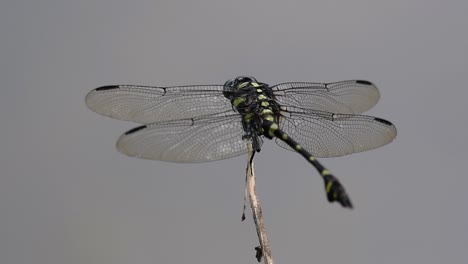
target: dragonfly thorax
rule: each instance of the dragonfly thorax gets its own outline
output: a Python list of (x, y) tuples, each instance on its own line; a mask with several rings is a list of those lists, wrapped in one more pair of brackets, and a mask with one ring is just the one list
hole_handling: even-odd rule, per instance
[(254, 147), (257, 151), (260, 151), (261, 143), (261, 135), (265, 136), (271, 139), (272, 137), (268, 132), (268, 127), (265, 127), (265, 124), (277, 123), (279, 118), (279, 105), (274, 98), (272, 90), (268, 84), (257, 82), (255, 78), (251, 77), (241, 76), (227, 81), (224, 86), (224, 96), (230, 100), (233, 108), (235, 110), (240, 114), (242, 121), (243, 128), (245, 132), (244, 138), (247, 139), (252, 140)]

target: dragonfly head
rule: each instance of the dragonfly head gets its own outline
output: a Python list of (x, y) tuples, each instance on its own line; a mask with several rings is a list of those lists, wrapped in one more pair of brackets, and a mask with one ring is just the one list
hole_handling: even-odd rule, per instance
[(228, 98), (234, 97), (234, 93), (239, 91), (243, 88), (245, 87), (249, 87), (252, 83), (257, 83), (257, 81), (254, 77), (248, 76), (240, 76), (233, 79), (231, 79), (225, 82), (224, 87), (224, 95)]

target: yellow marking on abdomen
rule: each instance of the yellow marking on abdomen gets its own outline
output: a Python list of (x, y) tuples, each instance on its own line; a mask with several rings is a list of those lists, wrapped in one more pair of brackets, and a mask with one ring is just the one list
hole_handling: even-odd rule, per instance
[(326, 186), (326, 191), (327, 193), (330, 192), (333, 182), (331, 181), (329, 181)]
[(325, 169), (325, 170), (322, 171), (321, 174), (323, 176), (331, 175), (331, 172)]
[(272, 137), (274, 137), (274, 133), (277, 129), (278, 131), (278, 125), (275, 123), (274, 123), (270, 125), (269, 130), (269, 135)]
[(298, 151), (302, 149), (301, 145), (296, 145), (295, 148), (296, 151)]
[(315, 161), (316, 160), (315, 157), (311, 156), (309, 157), (309, 161)]

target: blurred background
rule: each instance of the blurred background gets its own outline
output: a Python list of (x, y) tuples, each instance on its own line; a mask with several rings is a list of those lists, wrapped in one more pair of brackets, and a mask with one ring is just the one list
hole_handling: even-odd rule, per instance
[(366, 79), (378, 85), (382, 99), (368, 114), (391, 120), (399, 130), (396, 140), (387, 146), (369, 152), (321, 161), (345, 184), (356, 208), (351, 211), (326, 201), (322, 181), (315, 170), (297, 154), (283, 149), (268, 140), (256, 160), (257, 186), (275, 263), (426, 263), (467, 263), (468, 217), (465, 164), (468, 157), (467, 79), (468, 71), (468, 3), (464, 1), (413, 0), (377, 1), (364, 0), (350, 1), (319, 0), (315, 1), (240, 0), (236, 1), (133, 1), (87, 0), (82, 1), (18, 0), (0, 2), (0, 264), (154, 263), (256, 263), (254, 247), (259, 245), (249, 210), (246, 222), (241, 222), (246, 156), (204, 164), (177, 164), (128, 158), (115, 149), (116, 138), (137, 124), (114, 120), (95, 114), (86, 107), (83, 97), (94, 87), (111, 84), (172, 85), (195, 84), (221, 84), (237, 75), (251, 75), (268, 84), (291, 81), (327, 82), (351, 79)]

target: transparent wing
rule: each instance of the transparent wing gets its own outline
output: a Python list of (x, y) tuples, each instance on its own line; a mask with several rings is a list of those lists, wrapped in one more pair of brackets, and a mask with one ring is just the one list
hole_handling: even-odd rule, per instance
[(87, 94), (85, 101), (88, 107), (92, 110), (102, 115), (117, 119), (131, 121), (143, 124), (149, 124), (162, 121), (191, 118), (223, 112), (231, 110), (233, 112), (230, 101), (223, 96), (223, 85), (203, 85), (187, 86), (165, 87), (139, 86), (129, 85), (117, 85), (115, 86), (104, 86), (93, 90)]
[[(304, 148), (316, 157), (335, 157), (374, 149), (389, 143), (396, 137), (397, 132), (395, 126), (386, 120), (370, 116), (347, 114), (335, 114), (327, 112), (296, 110), (298, 109), (283, 113), (284, 117), (280, 119), (279, 127)], [(289, 150), (294, 151), (282, 141), (277, 138), (275, 140), (278, 145)]]
[(247, 153), (246, 141), (241, 138), (244, 134), (240, 115), (223, 114), (220, 115), (198, 118), (160, 122), (142, 126), (133, 129), (127, 132), (120, 137), (117, 143), (118, 150), (126, 155), (146, 159), (183, 163), (203, 162), (224, 159)]
[(377, 87), (368, 81), (358, 80), (345, 81), (330, 83), (293, 82), (279, 84), (272, 87), (275, 97), (281, 105), (290, 106), (306, 109), (336, 113), (351, 114), (360, 114), (372, 108), (378, 101), (380, 96)]

